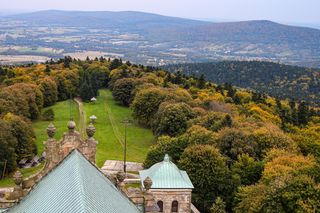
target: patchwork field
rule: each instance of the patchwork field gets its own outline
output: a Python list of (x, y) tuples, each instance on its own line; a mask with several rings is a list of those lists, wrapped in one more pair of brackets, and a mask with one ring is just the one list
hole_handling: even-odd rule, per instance
[(50, 59), (50, 58), (44, 56), (28, 55), (0, 55), (0, 64), (14, 64), (34, 62), (41, 63), (46, 61)]

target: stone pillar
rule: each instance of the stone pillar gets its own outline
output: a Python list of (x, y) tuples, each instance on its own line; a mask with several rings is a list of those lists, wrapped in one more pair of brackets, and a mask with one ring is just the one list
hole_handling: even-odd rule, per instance
[(124, 181), (126, 177), (126, 174), (124, 172), (120, 171), (119, 171), (116, 176), (117, 180), (117, 186), (121, 191), (125, 192), (125, 185)]
[(89, 160), (93, 163), (95, 164), (96, 151), (96, 147), (98, 142), (93, 138), (94, 135), (96, 130), (92, 123), (90, 123), (90, 124), (86, 129), (86, 131), (88, 138), (86, 141), (81, 144), (79, 148), (83, 155)]
[(44, 141), (46, 156), (46, 165), (45, 170), (48, 171), (58, 164), (60, 160), (59, 150), (59, 146), (55, 139), (53, 138), (56, 131), (56, 129), (52, 123), (48, 125), (47, 132), (49, 138), (45, 143)]
[(144, 196), (144, 206), (145, 212), (151, 213), (155, 213), (160, 211), (160, 210), (153, 195), (150, 190), (150, 189), (152, 185), (152, 181), (150, 177), (147, 177), (143, 182), (144, 188), (145, 186), (145, 191), (143, 192)]
[(8, 200), (14, 200), (18, 201), (22, 198), (24, 194), (23, 192), (22, 185), (21, 185), (23, 180), (22, 175), (20, 171), (16, 171), (13, 177), (15, 184), (13, 192), (9, 195)]
[(81, 137), (80, 133), (75, 130), (76, 128), (76, 123), (72, 120), (70, 120), (67, 125), (68, 129), (68, 132), (64, 134), (62, 138), (59, 143), (60, 154), (62, 159), (64, 159), (72, 150), (76, 149), (80, 149), (81, 144), (83, 143), (83, 139)]

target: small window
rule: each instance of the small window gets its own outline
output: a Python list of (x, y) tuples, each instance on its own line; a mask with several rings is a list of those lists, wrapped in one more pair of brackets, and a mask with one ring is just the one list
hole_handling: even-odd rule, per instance
[(178, 201), (173, 201), (172, 203), (171, 212), (178, 212)]
[(160, 210), (159, 212), (163, 212), (163, 201), (158, 201), (157, 204)]

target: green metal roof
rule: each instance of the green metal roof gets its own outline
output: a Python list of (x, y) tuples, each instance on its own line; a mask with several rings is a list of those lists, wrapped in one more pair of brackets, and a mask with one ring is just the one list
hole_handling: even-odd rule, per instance
[(192, 189), (194, 188), (186, 172), (181, 170), (172, 162), (170, 160), (169, 156), (166, 154), (163, 161), (156, 164), (146, 170), (140, 171), (140, 173), (141, 183), (144, 187), (143, 182), (145, 178), (150, 177), (152, 181), (152, 185), (151, 188), (154, 189)]
[(68, 156), (33, 188), (28, 195), (17, 204), (8, 210), (8, 212), (23, 213), (67, 212), (83, 213), (85, 212), (118, 213), (141, 213), (133, 203), (120, 191), (92, 164), (78, 151), (75, 150)]

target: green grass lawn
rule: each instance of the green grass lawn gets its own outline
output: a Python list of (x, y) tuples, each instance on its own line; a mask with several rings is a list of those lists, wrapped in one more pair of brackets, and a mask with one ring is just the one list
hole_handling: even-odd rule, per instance
[[(95, 124), (96, 129), (95, 138), (99, 143), (97, 147), (96, 163), (100, 168), (107, 159), (114, 160), (123, 160), (124, 124), (121, 122), (125, 119), (133, 120), (130, 108), (124, 107), (119, 105), (113, 100), (112, 93), (108, 90), (100, 90), (100, 94), (96, 103), (84, 103), (84, 106), (86, 121), (90, 121), (89, 117), (93, 115), (97, 116), (97, 120)], [(154, 137), (151, 130), (141, 127), (132, 121), (132, 124), (127, 127), (127, 161), (143, 162), (146, 156), (148, 149), (154, 142)], [(58, 142), (62, 137), (63, 133), (67, 131), (67, 123), (70, 118), (70, 105), (71, 107), (71, 115), (76, 122), (78, 131), (80, 117), (78, 105), (74, 101), (66, 100), (68, 101), (58, 102), (53, 106), (43, 109), (43, 111), (47, 109), (52, 108), (56, 117), (53, 122), (57, 130), (56, 131), (55, 138)], [(36, 142), (39, 156), (44, 150), (43, 142), (48, 139), (46, 129), (50, 122), (39, 120), (32, 123), (36, 136)], [(41, 164), (37, 167), (20, 170), (25, 178), (38, 171), (42, 168)], [(0, 187), (6, 187), (15, 185), (11, 176), (0, 181)]]
[[(78, 105), (74, 101), (66, 100), (68, 101), (59, 102), (57, 103), (53, 106), (43, 109), (42, 112), (43, 112), (48, 109), (52, 108), (54, 112), (55, 116), (53, 123), (55, 125), (56, 129), (56, 133), (54, 138), (57, 140), (60, 140), (64, 132), (65, 132), (69, 129), (67, 129), (67, 124), (70, 119), (70, 105), (71, 107), (71, 116), (79, 126), (79, 116)], [(46, 129), (50, 123), (50, 121), (46, 121), (38, 120), (33, 123), (33, 127), (36, 135), (36, 143), (38, 150), (38, 154), (40, 154), (44, 151), (44, 147), (43, 142), (47, 140), (48, 138), (46, 131)]]
[[(84, 108), (87, 117), (86, 120), (90, 121), (89, 117), (92, 115), (98, 116), (95, 125), (96, 129), (95, 138), (98, 142), (96, 161), (98, 166), (101, 167), (106, 159), (117, 160), (123, 160), (123, 156), (124, 126), (121, 122), (125, 119), (129, 119), (133, 121), (131, 109), (117, 104), (113, 99), (111, 91), (107, 90), (100, 90), (100, 94), (96, 103), (85, 103)], [(133, 123), (127, 127), (127, 161), (143, 162), (146, 156), (148, 149), (154, 142), (154, 137), (151, 131), (148, 129), (141, 127), (135, 123)]]
[[(55, 114), (55, 118), (53, 122), (57, 130), (55, 136), (56, 140), (60, 140), (63, 133), (67, 131), (67, 123), (70, 118), (70, 105), (71, 107), (71, 115), (78, 124), (79, 119), (79, 115), (78, 106), (74, 101), (66, 100), (68, 101), (58, 102), (53, 106), (43, 109), (42, 112), (43, 112), (47, 109), (52, 108)], [(47, 140), (48, 138), (46, 131), (47, 126), (49, 125), (50, 121), (37, 120), (33, 122), (33, 128), (35, 132), (36, 136), (36, 143), (38, 150), (38, 156), (44, 151), (44, 147), (43, 142)], [(42, 168), (41, 163), (39, 166), (31, 168), (24, 169), (20, 169), (24, 177), (27, 177), (38, 172)], [(0, 181), (0, 187), (8, 187), (14, 185), (13, 178), (12, 180), (12, 175)]]
[[(26, 178), (36, 173), (42, 169), (44, 165), (43, 163), (42, 163), (38, 165), (38, 166), (30, 168), (20, 169), (21, 172), (24, 178)], [(0, 180), (0, 187), (11, 187), (15, 185), (12, 177), (13, 175), (12, 173), (12, 175), (7, 177), (2, 180)]]

